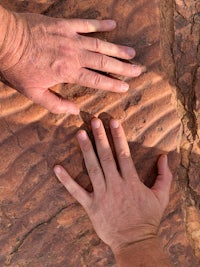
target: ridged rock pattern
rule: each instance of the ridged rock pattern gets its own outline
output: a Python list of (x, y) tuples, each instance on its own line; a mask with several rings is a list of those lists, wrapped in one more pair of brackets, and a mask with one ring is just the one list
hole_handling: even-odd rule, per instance
[[(52, 89), (78, 104), (81, 108), (80, 116), (62, 115), (53, 115), (43, 108), (35, 104), (14, 90), (1, 83), (0, 88), (0, 220), (0, 266), (29, 266), (58, 267), (62, 266), (78, 267), (86, 266), (90, 267), (117, 266), (111, 251), (96, 235), (84, 210), (68, 193), (58, 181), (53, 173), (52, 169), (55, 164), (61, 163), (76, 180), (80, 184), (91, 191), (91, 187), (80, 150), (75, 137), (77, 130), (81, 128), (86, 129), (91, 137), (90, 121), (93, 116), (99, 117), (103, 120), (109, 136), (108, 123), (109, 119), (113, 117), (119, 119), (124, 126), (136, 167), (141, 178), (148, 187), (152, 185), (156, 176), (156, 162), (160, 153), (169, 153), (170, 165), (175, 177), (171, 192), (171, 199), (162, 221), (160, 231), (160, 236), (166, 252), (176, 266), (197, 267), (198, 261), (193, 252), (194, 244), (186, 234), (199, 230), (198, 226), (193, 227), (194, 216), (188, 214), (196, 214), (196, 209), (192, 205), (190, 210), (185, 208), (185, 179), (181, 188), (181, 178), (175, 173), (179, 162), (179, 148), (183, 148), (182, 130), (186, 130), (181, 120), (182, 112), (177, 100), (180, 96), (175, 94), (175, 86), (169, 83), (162, 65), (166, 66), (165, 56), (169, 51), (171, 37), (164, 34), (170, 25), (169, 20), (173, 21), (173, 8), (168, 1), (168, 20), (160, 24), (160, 15), (166, 7), (166, 2), (154, 0), (150, 1), (144, 0), (139, 1), (111, 0), (101, 2), (96, 0), (78, 1), (55, 0), (7, 1), (2, 0), (0, 3), (6, 7), (19, 12), (36, 12), (50, 16), (68, 18), (114, 18), (117, 22), (119, 27), (111, 33), (95, 34), (99, 38), (134, 47), (137, 52), (136, 61), (147, 67), (147, 72), (137, 79), (130, 80), (130, 89), (128, 93), (122, 94), (111, 93), (80, 87), (76, 85), (57, 85)], [(195, 191), (199, 192), (197, 181), (190, 179)], [(189, 221), (187, 231), (185, 227), (186, 216)], [(168, 43), (165, 36), (169, 37)]]

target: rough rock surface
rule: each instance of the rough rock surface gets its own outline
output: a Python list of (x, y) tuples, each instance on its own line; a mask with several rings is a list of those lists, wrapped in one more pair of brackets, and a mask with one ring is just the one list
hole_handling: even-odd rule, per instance
[[(82, 110), (80, 116), (53, 115), (7, 86), (0, 84), (0, 231), (0, 266), (20, 267), (25, 266), (54, 266), (87, 267), (116, 266), (115, 260), (109, 248), (98, 239), (84, 211), (56, 179), (51, 168), (57, 163), (62, 163), (76, 180), (87, 189), (91, 188), (81, 153), (75, 138), (76, 131), (81, 127), (85, 129), (91, 134), (89, 123), (92, 116), (100, 116), (107, 127), (109, 117), (119, 118), (126, 130), (134, 161), (141, 178), (149, 187), (153, 183), (156, 173), (155, 163), (160, 152), (170, 152), (170, 163), (175, 176), (171, 192), (171, 200), (161, 224), (160, 235), (166, 252), (176, 266), (195, 267), (199, 266), (200, 253), (199, 238), (200, 221), (199, 208), (200, 198), (199, 179), (199, 125), (200, 117), (197, 111), (200, 99), (198, 89), (199, 79), (199, 17), (200, 7), (198, 1), (177, 1), (140, 0), (136, 1), (116, 0), (99, 1), (95, 0), (78, 1), (74, 0), (48, 0), (12, 1), (0, 0), (5, 7), (21, 12), (35, 12), (56, 17), (70, 18), (74, 17), (89, 18), (114, 18), (118, 23), (117, 29), (111, 33), (98, 34), (97, 36), (111, 41), (135, 47), (137, 51), (137, 61), (147, 66), (148, 71), (139, 78), (130, 81), (130, 91), (123, 95), (82, 88), (76, 85), (59, 85), (53, 88), (67, 98), (72, 99), (80, 105)], [(166, 72), (171, 80), (169, 84)]]

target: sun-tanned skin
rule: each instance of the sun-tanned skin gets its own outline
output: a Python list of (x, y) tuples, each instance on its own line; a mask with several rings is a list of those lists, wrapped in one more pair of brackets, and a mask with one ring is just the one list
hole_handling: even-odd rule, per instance
[(95, 70), (132, 77), (136, 77), (140, 75), (142, 70), (141, 67), (127, 63), (122, 62), (115, 58), (126, 59), (130, 59), (135, 56), (135, 52), (134, 48), (117, 45), (94, 38), (84, 36), (80, 33), (88, 33), (100, 31), (112, 31), (116, 26), (116, 22), (112, 20), (57, 19), (37, 14), (19, 13), (15, 13), (9, 12), (0, 5), (0, 73), (6, 81), (19, 91), (35, 102), (40, 104), (49, 110), (54, 113), (70, 113), (75, 114), (79, 113), (79, 108), (75, 104), (64, 99), (60, 98), (47, 89), (59, 83), (75, 83), (89, 87), (116, 92), (124, 92), (128, 90), (128, 84), (124, 82), (98, 73)]
[(91, 143), (85, 131), (79, 131), (77, 136), (83, 155), (89, 176), (93, 186), (93, 192), (89, 193), (79, 186), (61, 166), (55, 166), (54, 170), (58, 178), (72, 195), (85, 209), (92, 223), (97, 234), (106, 244), (110, 246), (120, 267), (137, 267), (141, 266), (146, 267), (168, 267), (172, 266), (167, 256), (163, 252), (157, 234), (160, 222), (164, 211), (169, 201), (169, 192), (172, 179), (172, 175), (169, 169), (166, 155), (161, 155), (158, 161), (158, 175), (154, 186), (150, 189), (145, 186), (140, 180), (132, 160), (128, 144), (122, 127), (117, 120), (111, 120), (110, 126), (120, 170), (119, 172), (110, 148), (106, 134), (102, 122), (96, 118), (91, 123), (100, 162), (98, 160)]

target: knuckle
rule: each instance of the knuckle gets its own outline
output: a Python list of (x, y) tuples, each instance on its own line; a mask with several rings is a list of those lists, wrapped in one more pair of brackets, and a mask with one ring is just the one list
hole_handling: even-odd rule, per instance
[(53, 23), (49, 23), (49, 25), (47, 22), (46, 30), (47, 28), (47, 32), (51, 33), (55, 33), (58, 34), (62, 32), (62, 30), (65, 30), (66, 28), (66, 24), (65, 20), (57, 18), (52, 18), (50, 19), (54, 22)]
[(97, 166), (93, 166), (89, 168), (88, 167), (88, 172), (89, 176), (96, 176), (100, 174), (101, 172), (100, 168)]
[(55, 106), (53, 106), (49, 109), (51, 113), (55, 114), (59, 114), (60, 112), (59, 108)]
[(113, 159), (113, 157), (111, 153), (109, 152), (104, 152), (100, 157), (101, 161), (104, 162), (111, 162)]
[(100, 39), (96, 38), (94, 38), (94, 40), (95, 48), (94, 48), (96, 52), (99, 52), (101, 48), (101, 43)]
[(90, 142), (86, 141), (81, 145), (83, 151), (86, 152), (90, 151), (91, 150), (91, 146)]
[(98, 87), (100, 85), (101, 81), (102, 80), (100, 75), (97, 73), (94, 75), (93, 83), (95, 87)]
[(65, 76), (66, 72), (66, 71), (65, 67), (60, 64), (60, 62), (59, 62), (53, 61), (55, 62), (52, 62), (50, 66), (53, 72), (54, 74), (55, 72), (56, 77), (61, 78), (63, 78)]
[(83, 20), (83, 23), (86, 25), (84, 27), (87, 29), (85, 30), (89, 32), (91, 30), (90, 21), (88, 19), (84, 19), (86, 20)]
[(58, 77), (63, 78), (64, 76), (64, 68), (62, 66), (58, 66), (56, 70), (56, 73)]
[(52, 104), (50, 108), (49, 109), (52, 113), (56, 114), (60, 114), (62, 111), (62, 106), (63, 102), (62, 98), (59, 98), (57, 102), (56, 100), (56, 103)]
[(57, 29), (62, 30), (66, 30), (67, 26), (67, 24), (66, 20), (61, 19), (57, 19), (56, 22), (57, 22), (55, 26), (56, 26)]
[(95, 138), (100, 141), (104, 140), (105, 139), (105, 135), (104, 134), (102, 131), (97, 131), (95, 134)]
[(122, 137), (122, 133), (120, 129), (119, 128), (116, 128), (115, 130), (114, 128), (113, 135), (116, 139), (121, 139)]
[(122, 159), (126, 159), (130, 158), (130, 152), (126, 150), (121, 150), (118, 155), (119, 158)]
[(80, 53), (76, 56), (78, 57), (78, 62), (79, 66), (84, 67), (85, 66), (87, 61), (88, 61), (88, 58), (87, 53), (83, 54), (85, 53)]
[(107, 67), (108, 61), (107, 57), (103, 55), (101, 55), (99, 59), (99, 60), (98, 64), (100, 69), (105, 69)]
[(87, 79), (86, 75), (82, 72), (80, 72), (78, 76), (78, 81), (77, 82), (82, 84), (86, 84), (85, 83)]
[(58, 106), (54, 105), (50, 108), (50, 112), (55, 113), (53, 114), (57, 114), (61, 113), (60, 108)]

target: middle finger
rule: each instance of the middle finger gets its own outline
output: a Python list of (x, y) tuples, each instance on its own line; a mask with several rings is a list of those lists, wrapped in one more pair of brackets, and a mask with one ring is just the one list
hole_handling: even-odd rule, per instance
[(95, 38), (83, 36), (80, 35), (79, 38), (83, 47), (87, 50), (103, 54), (114, 57), (125, 59), (130, 59), (134, 57), (136, 53), (134, 49), (130, 47), (119, 45), (114, 44), (106, 41), (101, 40), (97, 38)]
[(114, 58), (107, 56), (103, 54), (96, 53), (88, 51), (84, 51), (86, 52), (82, 55), (83, 58), (81, 59), (83, 67), (84, 67), (101, 71), (120, 75), (131, 77), (138, 77), (142, 72), (142, 70), (140, 66), (135, 65), (123, 62)]
[(100, 162), (104, 172), (105, 178), (110, 180), (112, 176), (113, 177), (116, 177), (118, 174), (118, 172), (116, 164), (110, 147), (106, 134), (105, 130), (102, 123), (100, 119), (94, 118), (91, 123), (92, 125), (93, 133), (95, 140), (97, 150), (99, 157)]
[(128, 143), (123, 129), (119, 122), (116, 120), (112, 119), (110, 122), (110, 126), (113, 139), (115, 147), (116, 155), (117, 153), (118, 162), (120, 167), (121, 173), (124, 178), (130, 178), (136, 180), (138, 180), (138, 175), (133, 162), (130, 151)]

